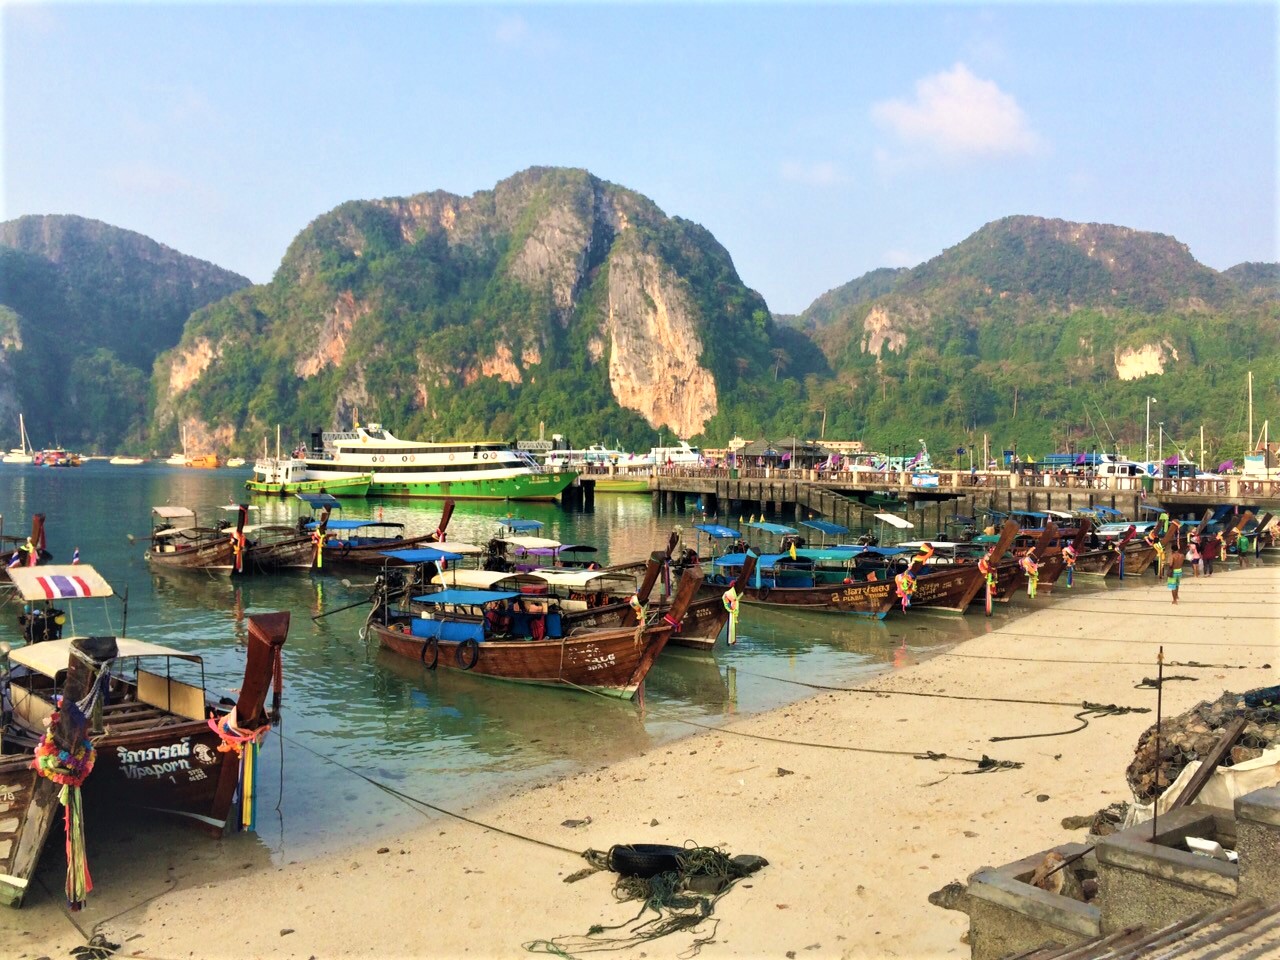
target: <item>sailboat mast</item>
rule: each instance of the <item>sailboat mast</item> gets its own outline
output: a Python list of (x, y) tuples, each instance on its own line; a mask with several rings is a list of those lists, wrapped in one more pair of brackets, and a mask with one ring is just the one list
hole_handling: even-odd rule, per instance
[(1252, 375), (1252, 371), (1250, 370), (1247, 377), (1248, 387), (1248, 437), (1245, 452), (1246, 457), (1253, 451), (1254, 443), (1254, 437), (1252, 432), (1253, 416)]
[(276, 459), (279, 460), (281, 455), (281, 429), (278, 423), (277, 428)]

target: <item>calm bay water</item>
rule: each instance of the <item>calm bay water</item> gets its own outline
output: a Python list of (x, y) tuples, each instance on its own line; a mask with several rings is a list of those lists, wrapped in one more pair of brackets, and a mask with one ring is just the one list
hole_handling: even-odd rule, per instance
[[(368, 608), (362, 606), (313, 621), (313, 616), (368, 597), (367, 585), (344, 585), (337, 577), (293, 574), (236, 581), (203, 574), (153, 574), (143, 557), (153, 504), (187, 505), (211, 521), (233, 500), (242, 499), (247, 470), (200, 471), (164, 466), (116, 467), (93, 461), (78, 469), (46, 469), (9, 465), (0, 466), (0, 508), (4, 534), (26, 535), (32, 512), (43, 512), (54, 562), (69, 562), (75, 548), (128, 599), (127, 634), (203, 654), (210, 687), (235, 688), (242, 677), (246, 613), (289, 609), (293, 621), (284, 654), (285, 716), (281, 733), (265, 746), (258, 836), (223, 841), (251, 862), (282, 863), (415, 821), (423, 812), (387, 794), (371, 780), (446, 809), (458, 810), (529, 783), (646, 751), (710, 724), (780, 706), (814, 692), (792, 681), (844, 686), (910, 663), (1018, 615), (1016, 609), (993, 618), (909, 616), (881, 622), (744, 607), (736, 647), (719, 646), (713, 655), (673, 649), (664, 652), (649, 677), (644, 705), (485, 680), (448, 671), (433, 672), (364, 644), (357, 635)], [(656, 517), (646, 496), (600, 495), (593, 513), (567, 514), (554, 504), (459, 503), (448, 531), (451, 539), (483, 543), (497, 532), (497, 519), (511, 514), (544, 521), (543, 536), (599, 546), (606, 561), (640, 557), (661, 545), (675, 522), (691, 533), (694, 517)], [(381, 516), (407, 524), (407, 535), (435, 530), (441, 514), (438, 501), (346, 501), (345, 517)], [(71, 605), (76, 633), (116, 633), (122, 622), (120, 602), (93, 600)], [(106, 862), (94, 876), (141, 880), (126, 843), (106, 832), (90, 834)], [(302, 503), (259, 498), (254, 522), (294, 522)], [(0, 638), (20, 643), (12, 604), (1, 612)], [(186, 851), (203, 842), (181, 832), (159, 842)], [(47, 857), (43, 870), (61, 871), (60, 858)]]

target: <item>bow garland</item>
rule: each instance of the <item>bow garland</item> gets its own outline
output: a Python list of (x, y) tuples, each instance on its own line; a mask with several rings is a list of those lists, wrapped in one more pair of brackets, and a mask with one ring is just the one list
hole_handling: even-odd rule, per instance
[(61, 749), (54, 739), (53, 728), (61, 717), (56, 711), (50, 718), (50, 726), (35, 749), (35, 758), (30, 765), (40, 776), (62, 785), (58, 800), (64, 806), (67, 868), (65, 888), (69, 908), (75, 912), (82, 908), (93, 885), (88, 866), (84, 830), (84, 818), (80, 788), (91, 772), (96, 761), (96, 748), (84, 733), (85, 717), (74, 704), (63, 708), (73, 712), (69, 715), (75, 723), (80, 738), (71, 750)]
[(1027, 582), (1028, 598), (1035, 598), (1038, 585), (1038, 570), (1039, 566), (1034, 556), (1029, 552), (1020, 559), (1019, 564), (1027, 577)]
[(318, 568), (322, 567), (323, 557), (323, 550), (327, 537), (327, 532), (317, 528), (312, 534), (311, 537), (315, 547), (314, 565)]
[(210, 718), (207, 722), (209, 727), (219, 738), (218, 753), (234, 753), (239, 757), (240, 765), (241, 829), (256, 830), (256, 771), (261, 741), (271, 729), (269, 723), (253, 730), (242, 729), (237, 724), (236, 711), (234, 707), (225, 716)]
[(903, 611), (907, 610), (910, 605), (911, 599), (917, 587), (916, 577), (909, 569), (895, 576), (895, 583)]
[(739, 614), (740, 596), (734, 585), (730, 586), (722, 595), (722, 602), (729, 615), (727, 641), (730, 646), (735, 645), (737, 641), (736, 628)]
[(1163, 570), (1165, 559), (1165, 548), (1163, 543), (1157, 540), (1153, 545), (1156, 554), (1157, 572), (1157, 576)]
[(243, 572), (243, 554), (245, 546), (245, 538), (242, 531), (237, 530), (231, 536), (234, 560), (234, 568), (237, 573)]
[(647, 606), (641, 602), (637, 594), (633, 593), (628, 600), (628, 604), (635, 614), (638, 623), (643, 625), (646, 619), (647, 613)]
[(1072, 588), (1073, 572), (1074, 568), (1077, 562), (1077, 553), (1074, 547), (1070, 545), (1063, 546), (1062, 554), (1066, 568), (1066, 584), (1068, 588)]

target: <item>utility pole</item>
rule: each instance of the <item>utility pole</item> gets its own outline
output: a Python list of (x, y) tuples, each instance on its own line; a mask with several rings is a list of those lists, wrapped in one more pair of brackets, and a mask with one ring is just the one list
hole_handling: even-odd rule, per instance
[(1202, 422), (1200, 429), (1200, 449), (1199, 472), (1204, 472), (1204, 426)]
[(1163, 423), (1161, 420), (1158, 425), (1159, 427), (1159, 448), (1158, 458), (1161, 463), (1163, 463), (1163, 455), (1162, 451), (1163, 447)]
[(1144, 461), (1150, 462), (1150, 407), (1152, 403), (1158, 403), (1157, 399), (1148, 395), (1146, 398), (1146, 423), (1144, 453)]

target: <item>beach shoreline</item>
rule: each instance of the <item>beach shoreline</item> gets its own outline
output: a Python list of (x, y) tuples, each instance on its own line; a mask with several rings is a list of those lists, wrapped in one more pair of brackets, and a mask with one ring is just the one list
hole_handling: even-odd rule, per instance
[[(1156, 650), (1198, 681), (1166, 685), (1163, 706), (1168, 717), (1221, 694), (1274, 683), (1280, 636), (1275, 610), (1280, 566), (1260, 566), (1184, 581), (1176, 609), (1161, 583), (1080, 593), (1059, 588), (1044, 607), (938, 655), (864, 684), (869, 693), (831, 690), (559, 780), (543, 781), (465, 814), (506, 834), (433, 813), (415, 824), (398, 823), (387, 836), (303, 862), (172, 864), (152, 900), (113, 916), (109, 902), (84, 911), (78, 922), (110, 917), (101, 929), (126, 957), (499, 957), (523, 953), (522, 944), (624, 922), (639, 905), (614, 901), (610, 872), (565, 885), (563, 879), (587, 866), (576, 852), (624, 843), (695, 843), (766, 857), (771, 865), (740, 883), (716, 905), (714, 940), (702, 947), (702, 956), (963, 957), (967, 917), (928, 905), (928, 893), (981, 867), (1002, 864), (1084, 835), (1060, 822), (1130, 798), (1123, 771), (1155, 712), (1099, 716), (1077, 733), (1079, 711), (1083, 702), (1155, 708), (1155, 691), (1134, 686), (1156, 672)], [(62, 956), (84, 940), (67, 916), (45, 905), (17, 926), (17, 957)], [(712, 928), (643, 943), (636, 955), (675, 957)], [(979, 772), (982, 757), (1023, 765)], [(224, 842), (223, 860), (234, 860), (245, 846)]]

